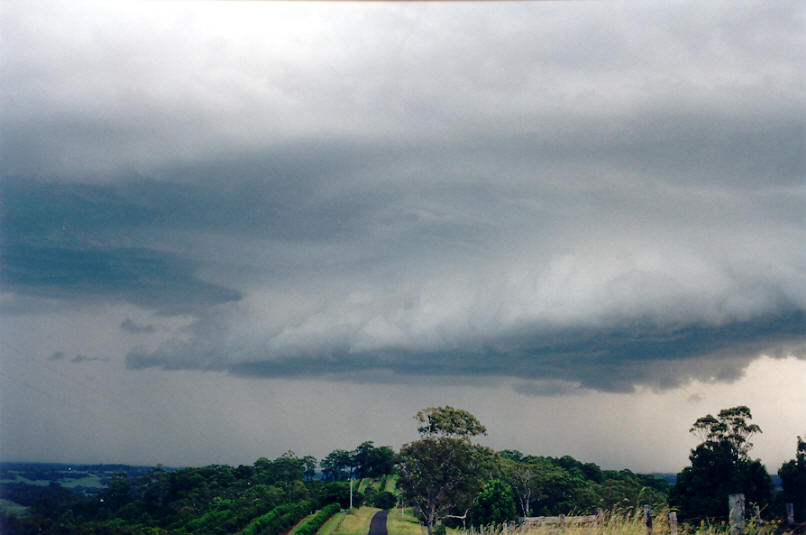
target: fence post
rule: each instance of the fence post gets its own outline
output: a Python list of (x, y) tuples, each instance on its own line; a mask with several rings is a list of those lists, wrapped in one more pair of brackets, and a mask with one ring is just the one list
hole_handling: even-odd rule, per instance
[(754, 522), (756, 526), (759, 526), (761, 523), (760, 509), (759, 505), (755, 504), (753, 506), (754, 518)]
[(652, 516), (651, 505), (645, 504), (643, 507), (647, 532), (648, 535), (651, 535), (653, 527)]
[(744, 535), (745, 507), (745, 495), (740, 493), (741, 494), (733, 494), (728, 496), (730, 531), (731, 535)]
[(669, 513), (669, 523), (670, 535), (678, 535), (678, 528), (676, 512), (671, 510)]
[(787, 524), (791, 526), (795, 524), (794, 513), (794, 504), (789, 502), (785, 504), (786, 506), (787, 520)]

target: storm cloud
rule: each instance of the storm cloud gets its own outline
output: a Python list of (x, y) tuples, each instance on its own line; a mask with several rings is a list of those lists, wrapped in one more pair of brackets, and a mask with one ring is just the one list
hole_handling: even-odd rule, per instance
[[(119, 12), (98, 8), (93, 41), (77, 45), (58, 29), (57, 14), (39, 13), (37, 21), (8, 5), (7, 40), (16, 50), (5, 69), (3, 146), (2, 289), (7, 295), (97, 306), (113, 302), (153, 313), (147, 324), (126, 320), (119, 327), (131, 335), (153, 334), (167, 316), (188, 319), (159, 343), (127, 350), (126, 367), (225, 371), (237, 376), (404, 382), (432, 378), (509, 380), (521, 394), (557, 395), (588, 389), (623, 392), (641, 385), (668, 390), (693, 380), (734, 381), (758, 355), (806, 357), (806, 177), (801, 5), (746, 2), (667, 6), (514, 4), (443, 6), (254, 5), (243, 10), (278, 15), (253, 26), (239, 17), (239, 37), (212, 23), (223, 7), (210, 4), (186, 20), (182, 5), (161, 6), (165, 20), (138, 15), (134, 30), (121, 30)], [(689, 8), (708, 11), (692, 25)], [(137, 28), (150, 30), (146, 43), (136, 38)]]
[(90, 357), (85, 355), (77, 354), (74, 358), (70, 359), (70, 362), (76, 364), (80, 363), (93, 362), (110, 362), (111, 359), (108, 357)]

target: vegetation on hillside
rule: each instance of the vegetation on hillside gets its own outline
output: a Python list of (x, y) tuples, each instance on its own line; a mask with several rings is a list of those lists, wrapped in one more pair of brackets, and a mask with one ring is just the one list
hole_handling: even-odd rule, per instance
[[(523, 516), (586, 514), (602, 510), (617, 514), (625, 530), (611, 533), (630, 533), (631, 515), (646, 503), (661, 512), (671, 504), (685, 520), (724, 519), (728, 493), (744, 492), (751, 504), (761, 505), (765, 518), (783, 518), (783, 502), (796, 503), (796, 519), (802, 522), (806, 513), (806, 443), (798, 437), (796, 455), (779, 469), (783, 490), (776, 495), (761, 461), (750, 459), (750, 438), (762, 430), (752, 422), (749, 408), (739, 406), (697, 419), (692, 429), (703, 441), (690, 453), (691, 464), (679, 474), (674, 488), (657, 476), (610, 470), (569, 457), (530, 456), (515, 450), (493, 451), (472, 441), (487, 430), (471, 413), (450, 407), (431, 407), (417, 413), (419, 438), (395, 451), (366, 441), (353, 450), (335, 450), (318, 463), (312, 456), (299, 457), (291, 451), (273, 460), (261, 457), (251, 465), (194, 467), (181, 469), (126, 467), (112, 473), (108, 467), (98, 467), (99, 478), (88, 468), (76, 469), (80, 477), (64, 477), (67, 466), (6, 465), (2, 474), (0, 533), (25, 535), (35, 533), (133, 535), (220, 535), (238, 533), (253, 535), (291, 535), (365, 535), (373, 512), (406, 504), (429, 533), (502, 524)], [(412, 531), (412, 515), (391, 521), (402, 531)], [(97, 484), (66, 489), (62, 482), (88, 480), (97, 477)], [(338, 512), (350, 508), (351, 498), (353, 506), (370, 505), (347, 514)], [(716, 534), (720, 531), (695, 527), (688, 531)], [(350, 478), (356, 478), (351, 494)]]

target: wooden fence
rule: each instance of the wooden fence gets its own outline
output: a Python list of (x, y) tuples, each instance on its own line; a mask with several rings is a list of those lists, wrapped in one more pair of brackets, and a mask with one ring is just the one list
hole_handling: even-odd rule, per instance
[(560, 515), (557, 516), (523, 517), (519, 518), (519, 525), (525, 528), (534, 527), (551, 526), (574, 525), (594, 524), (601, 518), (600, 515), (594, 515), (572, 516)]
[[(551, 533), (556, 528), (572, 527), (585, 528), (603, 526), (606, 522), (606, 512), (600, 511), (594, 515), (573, 516), (569, 515), (529, 517), (520, 517), (517, 523), (511, 523), (498, 526), (490, 526), (470, 529), (465, 532), (471, 535), (513, 535), (526, 532), (531, 529), (547, 527)], [(745, 535), (746, 522), (745, 517), (745, 498), (743, 494), (730, 495), (728, 499), (730, 535)], [(678, 526), (677, 515), (676, 511), (669, 511), (668, 516), (668, 524), (662, 523), (656, 534), (667, 533), (671, 535), (678, 535)], [(650, 505), (644, 505), (643, 510), (643, 522), (646, 528), (647, 535), (653, 535), (653, 513)], [(761, 512), (758, 506), (752, 506), (752, 521), (755, 526), (760, 526), (767, 523), (761, 516)], [(793, 511), (793, 504), (786, 503), (788, 527), (796, 527)]]

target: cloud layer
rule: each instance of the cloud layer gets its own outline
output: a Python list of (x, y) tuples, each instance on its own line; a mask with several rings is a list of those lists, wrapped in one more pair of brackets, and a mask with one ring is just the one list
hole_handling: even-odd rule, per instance
[[(804, 143), (802, 6), (749, 2), (664, 7), (528, 4), (496, 5), (250, 6), (230, 21), (218, 5), (160, 7), (160, 16), (98, 8), (94, 21), (79, 21), (78, 10), (30, 15), (7, 5), (7, 40), (18, 50), (5, 67), (3, 122), (16, 134), (3, 141), (2, 288), (7, 296), (95, 306), (110, 302), (152, 311), (153, 321), (120, 323), (127, 336), (158, 332), (161, 317), (185, 315), (187, 325), (157, 346), (133, 347), (125, 357), (129, 368), (225, 370), (235, 375), (388, 381), (520, 379), (519, 392), (549, 394), (584, 388), (626, 392), (639, 385), (670, 389), (692, 379), (731, 381), (759, 354), (806, 357), (806, 201)], [(77, 21), (74, 31), (64, 33), (59, 17)]]

